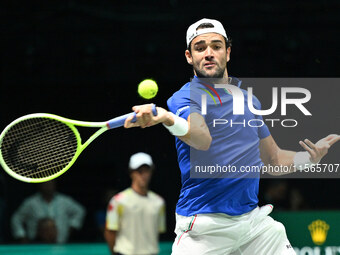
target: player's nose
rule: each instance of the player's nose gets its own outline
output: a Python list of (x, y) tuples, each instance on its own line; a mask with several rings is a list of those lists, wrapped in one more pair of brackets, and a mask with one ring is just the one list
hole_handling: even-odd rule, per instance
[(206, 60), (210, 60), (214, 58), (213, 51), (211, 47), (207, 47), (205, 53), (205, 58)]

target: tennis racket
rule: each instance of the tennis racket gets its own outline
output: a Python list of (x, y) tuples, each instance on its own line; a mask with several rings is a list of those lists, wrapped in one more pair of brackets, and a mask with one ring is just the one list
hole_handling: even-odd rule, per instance
[[(136, 113), (130, 113), (112, 119), (106, 122), (90, 122), (73, 120), (51, 114), (41, 113), (37, 113), (24, 116), (17, 119), (6, 127), (0, 136), (0, 164), (9, 175), (21, 181), (32, 183), (37, 183), (49, 181), (56, 178), (68, 170), (74, 163), (84, 149), (95, 139), (107, 130), (123, 126), (126, 119), (130, 116), (134, 116), (132, 122), (136, 122)], [(95, 127), (100, 128), (82, 144), (80, 133), (75, 126), (86, 127)], [(155, 116), (157, 115), (156, 105), (152, 105), (152, 111)]]

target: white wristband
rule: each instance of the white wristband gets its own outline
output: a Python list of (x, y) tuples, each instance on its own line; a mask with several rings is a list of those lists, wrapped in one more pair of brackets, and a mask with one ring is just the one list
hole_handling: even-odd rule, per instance
[(189, 126), (188, 128), (188, 123), (185, 119), (178, 116), (177, 116), (171, 112), (169, 112), (172, 116), (174, 120), (174, 124), (172, 126), (168, 126), (163, 123), (163, 126), (169, 130), (172, 135), (179, 136), (183, 136), (187, 134), (188, 132)]
[(297, 152), (294, 158), (294, 163), (295, 167), (299, 170), (303, 170), (312, 166), (319, 163), (314, 163), (310, 161), (310, 154), (306, 151), (300, 151), (302, 152)]

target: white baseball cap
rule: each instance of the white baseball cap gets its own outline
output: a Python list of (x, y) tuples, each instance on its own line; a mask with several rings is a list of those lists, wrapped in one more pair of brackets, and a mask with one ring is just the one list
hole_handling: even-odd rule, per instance
[(153, 162), (151, 156), (148, 154), (141, 152), (134, 154), (130, 157), (129, 166), (130, 170), (135, 170), (142, 166), (143, 165), (147, 165), (151, 167), (153, 166)]
[[(207, 33), (217, 33), (223, 36), (228, 40), (228, 38), (225, 30), (223, 26), (218, 20), (204, 18), (198, 21), (193, 24), (188, 28), (186, 37), (187, 47), (189, 47), (190, 42), (196, 37), (199, 35)], [(198, 27), (205, 23), (209, 23), (213, 25), (215, 27), (208, 28), (204, 28), (197, 30)]]

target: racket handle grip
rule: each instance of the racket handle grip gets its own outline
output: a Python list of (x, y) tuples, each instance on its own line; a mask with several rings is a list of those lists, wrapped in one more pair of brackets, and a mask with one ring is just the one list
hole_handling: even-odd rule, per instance
[[(107, 122), (106, 124), (109, 129), (111, 129), (123, 126), (125, 122), (125, 121), (128, 117), (133, 116), (133, 119), (130, 121), (133, 123), (137, 121), (136, 114), (135, 112), (131, 112), (133, 113), (126, 114), (119, 117), (117, 117)], [(154, 116), (157, 116), (158, 113), (157, 112), (156, 106), (154, 103), (152, 106), (152, 112)]]

